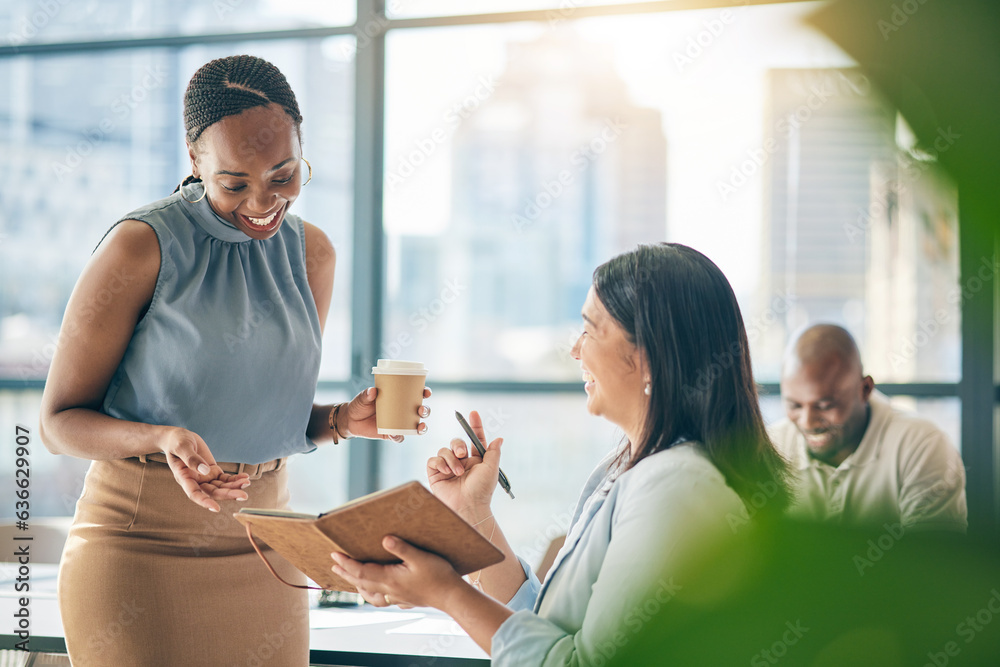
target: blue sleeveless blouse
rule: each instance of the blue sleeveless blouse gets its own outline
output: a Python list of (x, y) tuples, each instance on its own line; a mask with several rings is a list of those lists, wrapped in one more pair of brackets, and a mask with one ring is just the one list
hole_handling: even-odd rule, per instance
[(183, 427), (201, 435), (217, 461), (259, 463), (317, 448), (306, 433), (316, 389), (321, 351), (321, 334), (317, 309), (307, 280), (304, 225), (300, 218), (287, 212), (276, 234), (267, 240), (254, 240), (215, 214), (205, 197), (194, 205), (182, 199), (195, 200), (204, 192), (200, 182), (182, 187), (182, 191), (133, 211), (120, 220), (140, 219), (154, 229), (160, 246), (161, 265), (150, 306), (136, 326), (130, 342), (108, 388), (102, 407), (104, 413), (123, 420)]

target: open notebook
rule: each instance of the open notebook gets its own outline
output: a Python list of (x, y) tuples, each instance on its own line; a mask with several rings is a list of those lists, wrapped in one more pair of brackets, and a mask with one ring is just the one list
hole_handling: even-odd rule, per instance
[[(382, 537), (389, 534), (397, 536), (424, 550), (432, 552), (448, 560), (459, 574), (463, 575), (503, 561), (503, 554), (472, 527), (417, 481), (412, 482), (361, 497), (318, 516), (279, 510), (244, 508), (233, 516), (247, 527), (248, 535), (256, 548), (255, 537), (264, 542), (324, 589), (356, 592), (355, 588), (331, 571), (333, 563), (330, 553), (337, 550), (359, 561), (386, 563), (400, 562), (381, 546)], [(266, 555), (258, 550), (266, 564)]]

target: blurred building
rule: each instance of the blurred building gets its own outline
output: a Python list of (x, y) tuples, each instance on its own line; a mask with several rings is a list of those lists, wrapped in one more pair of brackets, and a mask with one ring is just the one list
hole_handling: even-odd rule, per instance
[(6, 236), (0, 243), (0, 375), (24, 379), (45, 378), (65, 306), (83, 266), (82, 260), (97, 244), (105, 230), (131, 208), (169, 193), (178, 181), (177, 137), (183, 134), (176, 98), (181, 94), (176, 53), (147, 51), (124, 57), (118, 52), (99, 54), (75, 65), (62, 58), (22, 58), (5, 60), (0, 69), (0, 149), (6, 158), (0, 164), (0, 232)]
[[(869, 234), (853, 232), (860, 212), (867, 211), (873, 196), (871, 164), (887, 162), (894, 154), (895, 113), (872, 89), (870, 83), (855, 69), (773, 69), (767, 73), (764, 146), (757, 159), (764, 164), (765, 187), (764, 196), (763, 273), (756, 312), (767, 313), (776, 299), (791, 305), (775, 314), (786, 326), (763, 329), (758, 346), (758, 358), (779, 360), (788, 336), (801, 325), (820, 321), (841, 323), (855, 334), (863, 351), (866, 347), (866, 283), (871, 259)], [(766, 368), (760, 375), (778, 376), (778, 368)]]
[[(482, 82), (492, 88), (485, 102), (467, 110), (470, 116), (456, 128), (452, 146), (452, 213), (449, 228), (437, 239), (403, 237), (400, 244), (401, 284), (397, 313), (411, 313), (411, 321), (390, 323), (389, 330), (408, 328), (417, 340), (408, 353), (419, 359), (431, 347), (452, 349), (456, 367), (436, 369), (441, 374), (507, 376), (515, 366), (519, 377), (544, 376), (573, 363), (567, 354), (571, 332), (566, 322), (578, 323), (594, 266), (640, 242), (666, 238), (666, 143), (659, 111), (634, 106), (605, 46), (587, 42), (571, 30), (551, 30), (535, 41), (510, 44), (505, 72), (494, 81)], [(448, 283), (456, 276), (465, 276), (458, 286), (473, 296), (441, 311), (448, 324), (434, 329), (437, 335), (420, 337), (421, 310), (448, 295)]]
[(957, 192), (952, 183), (935, 167), (928, 154), (918, 157), (906, 150), (900, 150), (888, 161), (872, 169), (872, 198), (867, 210), (858, 216), (855, 232), (868, 237), (869, 259), (867, 271), (868, 305), (866, 362), (873, 376), (906, 382), (918, 380), (957, 381), (961, 366), (960, 303), (982, 288), (973, 280), (959, 286)]
[[(170, 49), (113, 50), (81, 55), (8, 58), (0, 62), (0, 193), (0, 377), (37, 380), (45, 377), (54, 351), (65, 306), (86, 261), (106, 231), (127, 211), (170, 194), (190, 170), (183, 144), (183, 93), (193, 71), (207, 60), (234, 52), (231, 44)], [(288, 42), (247, 45), (246, 51), (274, 59), (298, 93), (316, 176), (297, 211), (306, 219), (343, 228), (346, 238), (351, 221), (330, 219), (331, 212), (349, 211), (352, 100), (342, 92), (352, 88), (352, 69), (332, 61), (318, 40), (296, 40)], [(51, 3), (49, 10), (27, 0), (4, 3), (0, 11), (0, 25), (8, 26), (6, 41), (131, 37), (150, 33), (234, 30), (255, 11), (258, 0), (242, 0), (238, 12), (226, 11), (231, 3), (203, 3), (190, 0), (168, 4), (149, 1), (115, 0), (99, 3)]]
[(769, 106), (766, 137), (772, 140), (766, 164), (765, 267), (757, 312), (764, 312), (777, 297), (794, 304), (784, 312), (785, 326), (764, 330), (760, 358), (779, 359), (788, 337), (801, 325), (822, 321), (842, 324), (856, 336), (867, 371), (880, 381), (957, 380), (949, 370), (960, 366), (957, 254), (957, 193), (933, 165), (934, 153), (948, 149), (955, 138), (943, 129), (936, 146), (923, 153), (909, 145), (908, 133), (892, 107), (872, 91), (869, 82), (855, 69), (771, 70), (768, 75)]

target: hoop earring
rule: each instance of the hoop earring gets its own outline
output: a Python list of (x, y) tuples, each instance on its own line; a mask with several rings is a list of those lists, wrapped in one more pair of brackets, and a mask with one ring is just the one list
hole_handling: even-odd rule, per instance
[(308, 160), (307, 161), (304, 157), (300, 158), (306, 163), (308, 170), (308, 179), (299, 187), (303, 187), (311, 181), (312, 177), (312, 172), (311, 165)]
[(207, 188), (203, 185), (203, 193), (198, 199), (194, 200), (188, 200), (184, 197), (182, 189), (180, 190), (182, 199), (187, 202), (193, 204), (200, 202), (206, 196), (207, 192)]

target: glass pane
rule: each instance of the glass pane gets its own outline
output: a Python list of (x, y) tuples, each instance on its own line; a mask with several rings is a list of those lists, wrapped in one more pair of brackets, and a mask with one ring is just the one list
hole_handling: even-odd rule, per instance
[(539, 562), (551, 538), (564, 532), (576, 501), (586, 479), (605, 454), (621, 442), (621, 434), (607, 421), (589, 415), (586, 410), (586, 397), (581, 387), (579, 394), (546, 394), (542, 395), (478, 394), (438, 391), (426, 403), (432, 410), (428, 434), (419, 437), (409, 436), (400, 444), (382, 443), (380, 489), (415, 479), (426, 485), (426, 461), (454, 437), (466, 438), (454, 415), (456, 409), (467, 417), (474, 408), (481, 414), (488, 439), (504, 437), (502, 468), (509, 480), (515, 499), (511, 500), (498, 486), (493, 502), (493, 509), (508, 539), (522, 557), (534, 566)]
[(906, 396), (894, 396), (890, 399), (893, 406), (901, 410), (915, 413), (932, 422), (946, 434), (950, 442), (960, 451), (962, 450), (961, 429), (961, 401), (957, 398), (921, 398)]
[(780, 395), (776, 394), (760, 394), (760, 401), (761, 410), (764, 418), (765, 424), (769, 426), (785, 418), (785, 414)]
[[(320, 514), (346, 502), (348, 497), (349, 446), (334, 446), (331, 441), (319, 446), (315, 452), (291, 457), (288, 463), (289, 469), (290, 506), (293, 511)], [(317, 403), (324, 404), (347, 401), (353, 397), (339, 392), (322, 392), (317, 395)]]
[[(842, 226), (851, 243), (867, 248), (863, 289), (842, 308), (843, 318), (829, 317), (847, 324), (856, 333), (866, 369), (878, 381), (958, 381), (961, 376), (961, 303), (970, 296), (970, 290), (959, 286), (957, 191), (953, 185), (917, 147), (898, 151), (891, 160), (871, 164), (870, 201), (866, 208), (858, 208), (856, 220)], [(898, 120), (897, 133), (909, 145), (905, 122)]]
[(896, 115), (842, 51), (802, 22), (816, 2), (573, 20), (394, 31), (387, 38), (385, 219), (389, 258), (383, 354), (423, 359), (438, 377), (461, 379), (573, 380), (578, 368), (567, 354), (594, 266), (639, 242), (675, 241), (692, 245), (711, 257), (726, 273), (743, 308), (759, 381), (776, 381), (788, 335), (806, 322), (837, 321), (852, 330), (877, 381), (953, 381), (959, 374), (955, 192), (929, 165), (930, 153), (909, 148)]
[(39, 42), (81, 41), (173, 35), (209, 34), (351, 25), (354, 21), (356, 4), (353, 0), (327, 0), (320, 2), (308, 0), (177, 0), (167, 3), (154, 0), (103, 0), (99, 2), (68, 2), (64, 0), (8, 0), (0, 5), (0, 44), (14, 46)]
[(313, 165), (314, 179), (303, 191), (293, 210), (326, 231), (338, 250), (338, 275), (324, 339), (322, 378), (337, 379), (348, 376), (351, 243), (353, 68), (348, 54), (353, 50), (353, 38), (255, 43), (173, 50), (157, 49), (39, 58), (24, 57), (0, 60), (0, 116), (9, 120), (0, 125), (0, 144), (7, 159), (0, 163), (0, 321), (0, 378), (45, 378), (67, 300), (86, 261), (108, 228), (128, 211), (169, 194), (191, 169), (183, 139), (181, 99), (189, 78), (201, 64), (221, 55), (249, 52), (271, 60), (285, 73), (298, 97), (303, 114), (304, 153)]
[(176, 52), (153, 50), (39, 58), (23, 57), (0, 60), (0, 116), (9, 120), (0, 126), (0, 139), (6, 159), (0, 162), (0, 231), (5, 237), (0, 247), (0, 373), (5, 377), (42, 379), (46, 375), (67, 300), (89, 256), (107, 230), (121, 216), (140, 205), (168, 195), (187, 171), (178, 146), (182, 139), (178, 61)]
[(4, 463), (0, 468), (0, 488), (11, 494), (12, 502), (0, 504), (0, 518), (13, 518), (15, 508), (13, 500), (16, 443), (14, 434), (17, 425), (28, 429), (30, 459), (30, 514), (32, 518), (73, 515), (75, 504), (82, 491), (84, 477), (91, 462), (67, 456), (53, 455), (45, 449), (38, 432), (38, 417), (42, 391), (0, 390), (0, 428), (5, 437), (0, 438), (0, 455)]
[[(555, 23), (573, 18), (577, 8), (584, 7), (612, 6), (626, 4), (635, 4), (635, 0), (477, 0), (473, 2), (458, 0), (389, 0), (386, 4), (387, 14), (393, 18), (478, 14), (535, 10), (549, 10), (545, 19), (551, 23)], [(656, 0), (637, 0), (641, 2), (651, 2)]]

